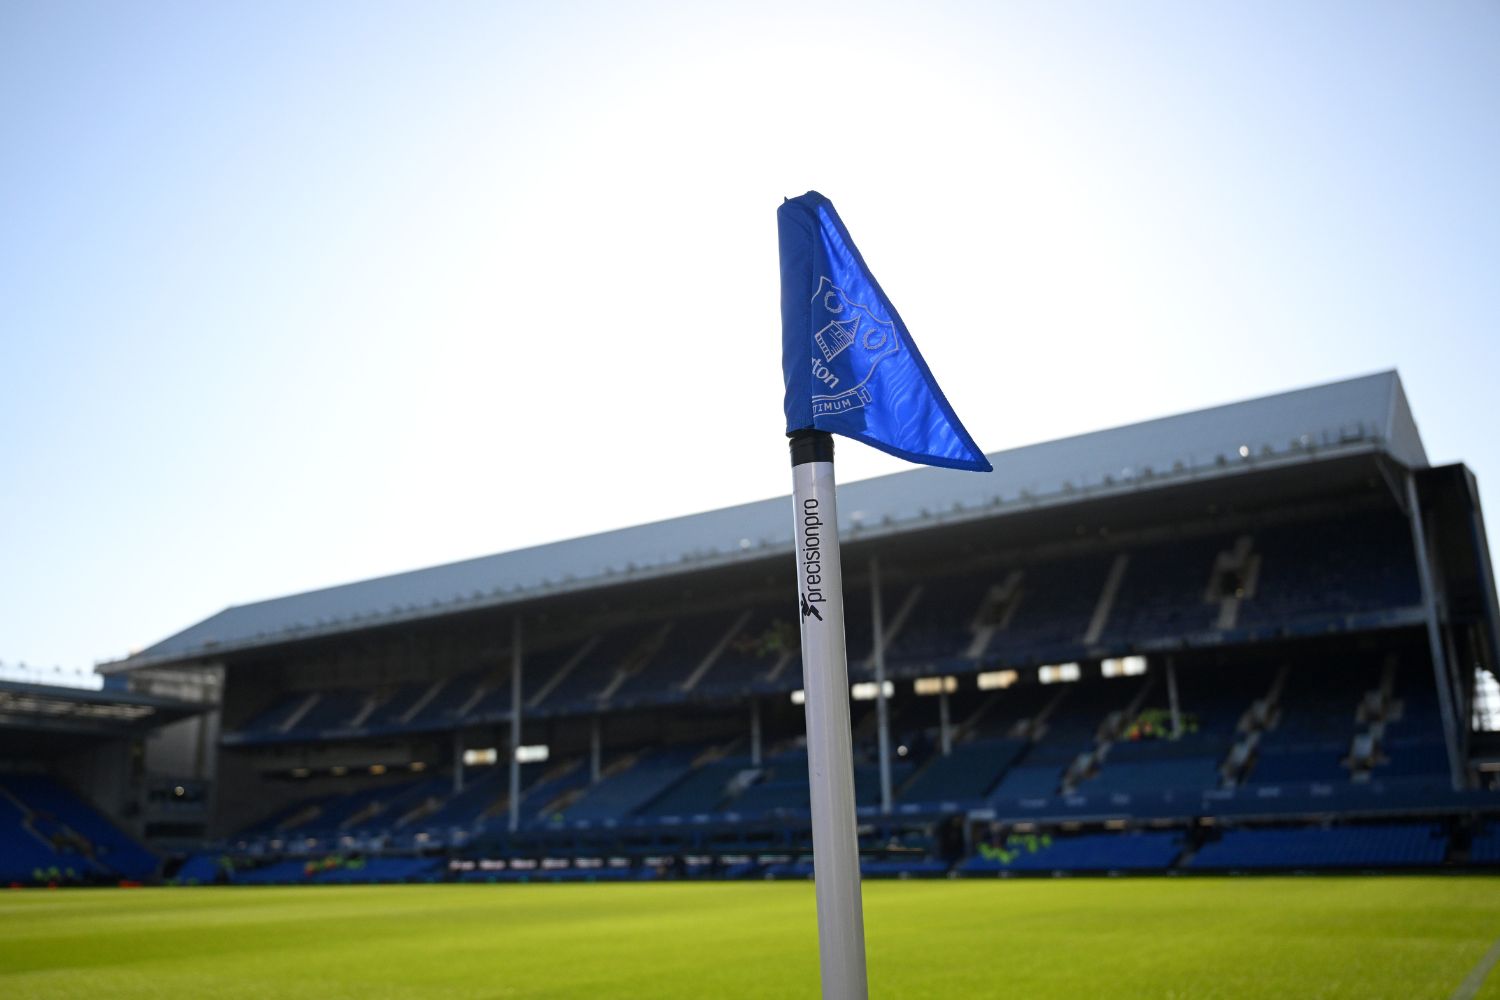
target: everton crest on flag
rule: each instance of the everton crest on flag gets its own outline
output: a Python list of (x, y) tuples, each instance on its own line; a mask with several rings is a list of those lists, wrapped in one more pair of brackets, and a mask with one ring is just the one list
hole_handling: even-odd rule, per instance
[(910, 462), (967, 470), (990, 471), (992, 467), (957, 418), (930, 373), (904, 324), (872, 276), (830, 201), (814, 191), (784, 202), (778, 211), (782, 291), (784, 402), (788, 433), (811, 428), (855, 438)]

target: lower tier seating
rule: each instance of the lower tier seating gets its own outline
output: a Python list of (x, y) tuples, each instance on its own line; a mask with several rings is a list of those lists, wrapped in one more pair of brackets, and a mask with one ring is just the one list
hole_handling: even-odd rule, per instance
[(1431, 824), (1373, 824), (1336, 827), (1252, 828), (1227, 829), (1220, 840), (1203, 845), (1189, 865), (1196, 869), (1261, 869), (1428, 866), (1441, 865), (1447, 853), (1448, 839), (1441, 829)]

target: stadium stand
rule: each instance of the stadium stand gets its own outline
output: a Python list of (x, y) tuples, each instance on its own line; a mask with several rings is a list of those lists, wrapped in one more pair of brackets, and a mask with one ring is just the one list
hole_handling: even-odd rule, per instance
[[(1500, 745), (1460, 723), (1471, 715), (1454, 663), (1495, 670), (1495, 592), (1473, 477), (1460, 466), (1431, 468), (1394, 372), (997, 454), (990, 478), (925, 469), (841, 487), (850, 682), (860, 849), (867, 877), (1431, 867), (1496, 863)], [(808, 878), (811, 835), (796, 607), (786, 591), (790, 537), (785, 498), (229, 609), (107, 669), (127, 684), (194, 671), (223, 681), (204, 781), (217, 785), (211, 835), (183, 843), (178, 881), (246, 884), (369, 881), (596, 881), (683, 877)], [(0, 822), (16, 871), (55, 858), (46, 817), (10, 793), (0, 796)], [(869, 559), (879, 555), (889, 740), (880, 740)], [(67, 857), (76, 867), (111, 858), (130, 869), (130, 850), (82, 820), (58, 820), (91, 844)], [(509, 755), (514, 721), (524, 748), (512, 830)], [(892, 802), (881, 802), (880, 746), (889, 745)], [(515, 622), (524, 622), (521, 660), (511, 659)], [(465, 765), (469, 749), (498, 763)]]

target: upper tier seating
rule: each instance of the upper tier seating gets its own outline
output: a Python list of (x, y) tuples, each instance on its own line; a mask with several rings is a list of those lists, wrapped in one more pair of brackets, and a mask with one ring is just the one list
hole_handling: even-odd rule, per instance
[(399, 685), (381, 699), (379, 703), (366, 720), (365, 724), (372, 728), (398, 727), (404, 724), (404, 718), (432, 686), (433, 682), (423, 681)]
[(1131, 551), (1128, 564), (1101, 639), (1105, 641), (1135, 640), (1202, 631), (1212, 627), (1219, 612), (1218, 604), (1204, 600), (1218, 553), (1230, 548), (1234, 540), (1224, 536), (1201, 538), (1148, 545)]
[(408, 723), (415, 728), (432, 728), (454, 724), (466, 717), (465, 709), (479, 697), (487, 681), (486, 670), (471, 670), (447, 679), (428, 701), (419, 708)]
[(1258, 529), (1255, 534), (1256, 548), (1262, 556), (1256, 595), (1241, 611), (1239, 624), (1249, 626), (1273, 625), (1308, 614), (1338, 614), (1413, 606), (1421, 600), (1409, 525), (1403, 515), (1393, 511), (1370, 511), (1327, 520), (1305, 521)]
[(987, 573), (924, 582), (922, 594), (907, 623), (886, 650), (889, 662), (925, 661), (940, 662), (961, 657), (975, 639), (971, 630), (994, 575)]
[(800, 638), (796, 622), (783, 608), (761, 607), (755, 609), (730, 640), (721, 654), (697, 682), (693, 693), (706, 696), (732, 694), (773, 689), (769, 676), (775, 670), (778, 679), (801, 681)]
[[(1334, 518), (1266, 525), (1028, 561), (1006, 561), (949, 575), (894, 573), (883, 591), (888, 665), (898, 678), (923, 669), (971, 671), (982, 665), (1016, 665), (1086, 658), (1090, 650), (1121, 651), (1224, 628), (1259, 631), (1282, 625), (1316, 629), (1360, 612), (1407, 611), (1418, 601), (1417, 582), (1406, 521), (1395, 511), (1371, 510)], [(605, 708), (692, 698), (720, 699), (791, 690), (800, 684), (800, 654), (795, 609), (771, 603), (609, 627), (552, 647), (525, 652), (525, 703), (538, 714), (587, 713)], [(310, 740), (351, 728), (374, 732), (436, 729), (503, 717), (511, 711), (507, 663), (480, 665), (447, 678), (407, 681), (390, 688), (288, 691), (230, 734), (248, 740)], [(846, 638), (851, 678), (866, 679), (872, 667), (869, 591), (857, 588), (847, 593)], [(1267, 775), (1335, 777), (1310, 763), (1323, 748), (1282, 746), (1276, 738), (1267, 753), (1294, 756), (1264, 764)], [(1224, 568), (1218, 560), (1241, 549), (1244, 594), (1222, 597)], [(1116, 566), (1123, 567), (1110, 601), (1100, 600)]]
[(621, 668), (637, 668), (654, 657), (656, 637), (663, 627), (659, 624), (622, 626), (604, 633), (600, 639), (547, 694), (536, 707), (554, 711), (569, 707), (585, 711), (596, 707), (599, 696)]
[[(994, 631), (979, 656), (1006, 662), (1022, 662), (1051, 650), (1076, 646), (1081, 643), (1112, 564), (1113, 557), (1104, 553), (1066, 558), (1022, 567), (1014, 609), (1005, 623)], [(1006, 575), (997, 571), (992, 580), (997, 583)]]
[(739, 616), (739, 612), (727, 612), (679, 619), (667, 634), (661, 646), (636, 672), (625, 678), (614, 693), (614, 700), (628, 703), (631, 699), (655, 697), (663, 692), (675, 693), (724, 637)]
[(316, 700), (297, 722), (295, 728), (301, 731), (320, 732), (326, 730), (336, 730), (350, 727), (355, 719), (371, 696), (370, 692), (363, 690), (334, 689), (320, 693)]

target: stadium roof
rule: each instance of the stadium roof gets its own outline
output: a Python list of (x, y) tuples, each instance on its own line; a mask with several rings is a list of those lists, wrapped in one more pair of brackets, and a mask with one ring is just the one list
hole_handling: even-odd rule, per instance
[(133, 734), (204, 711), (209, 706), (109, 687), (102, 690), (0, 680), (0, 730), (8, 735), (22, 730), (33, 743), (42, 734), (70, 736), (120, 737)]
[[(987, 475), (925, 467), (840, 486), (840, 529), (852, 540), (1078, 502), (1082, 500), (1357, 454), (1385, 454), (1407, 467), (1426, 467), (1426, 455), (1397, 373), (1390, 371), (990, 454), (995, 471)], [(542, 597), (789, 553), (793, 542), (786, 495), (775, 498), (574, 539), (229, 608), (129, 658), (100, 668), (107, 671), (208, 659), (231, 652), (504, 605)]]

